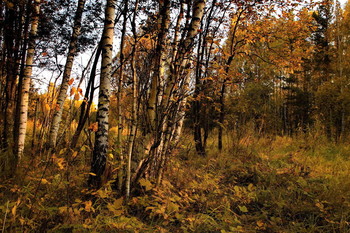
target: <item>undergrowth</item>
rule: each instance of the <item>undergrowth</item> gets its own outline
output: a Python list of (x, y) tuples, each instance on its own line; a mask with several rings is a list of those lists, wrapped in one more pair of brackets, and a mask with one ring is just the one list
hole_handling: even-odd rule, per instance
[(112, 181), (106, 183), (104, 187), (94, 192), (86, 189), (86, 182), (88, 174), (89, 152), (86, 148), (76, 152), (61, 151), (46, 163), (44, 157), (36, 157), (24, 162), (17, 176), (2, 182), (0, 188), (0, 227), (6, 232), (223, 232), (350, 232), (350, 169), (350, 145), (346, 143), (338, 144), (317, 140), (306, 136), (294, 138), (287, 137), (261, 138), (248, 136), (237, 140), (231, 140), (224, 151), (216, 151), (214, 141), (208, 143), (208, 155), (204, 157), (196, 155), (191, 145), (185, 145), (172, 155), (161, 187), (157, 187), (145, 178), (140, 180), (140, 195), (128, 199), (118, 198), (111, 186)]

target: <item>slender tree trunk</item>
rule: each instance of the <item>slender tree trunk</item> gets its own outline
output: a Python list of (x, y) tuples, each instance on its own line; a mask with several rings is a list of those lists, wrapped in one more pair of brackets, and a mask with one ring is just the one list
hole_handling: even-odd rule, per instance
[[(124, 56), (124, 50), (125, 38), (127, 22), (128, 6), (128, 1), (124, 0), (123, 21), (121, 33), (120, 52), (120, 58), (119, 56), (120, 61), (118, 86), (117, 99), (117, 110), (118, 124), (118, 128), (117, 143), (120, 149), (119, 152), (119, 157), (121, 166), (118, 173), (118, 190), (122, 192), (123, 186), (123, 180), (125, 168), (124, 163), (124, 158), (122, 149), (121, 144), (122, 146), (122, 132), (123, 128), (122, 119), (122, 108), (121, 104), (122, 94), (122, 84), (124, 72), (124, 65), (125, 61)], [(136, 12), (133, 13), (136, 14)]]
[(225, 95), (226, 84), (226, 80), (223, 81), (220, 93), (220, 104), (219, 121), (218, 138), (218, 149), (221, 151), (223, 147), (222, 140), (224, 124), (225, 112), (225, 105), (224, 101), (225, 101), (224, 95)]
[(62, 117), (64, 103), (66, 99), (67, 95), (67, 91), (69, 86), (69, 78), (70, 80), (74, 59), (76, 54), (78, 38), (80, 34), (82, 15), (84, 10), (85, 0), (79, 0), (76, 12), (74, 21), (74, 25), (72, 35), (70, 41), (69, 49), (66, 62), (60, 89), (57, 102), (57, 109), (54, 109), (54, 114), (50, 129), (50, 132), (48, 145), (53, 149), (56, 145), (58, 133), (59, 128)]
[[(193, 96), (192, 109), (193, 129), (193, 133), (196, 151), (199, 155), (204, 156), (206, 155), (205, 149), (203, 145), (201, 125), (201, 120), (203, 116), (201, 116), (201, 111), (202, 103), (201, 94), (203, 87), (201, 78), (202, 76), (202, 61), (203, 55), (202, 44), (202, 40), (204, 40), (207, 38), (202, 38), (204, 34), (200, 33), (199, 34), (199, 38), (197, 50), (197, 60), (195, 76), (195, 88)], [(201, 25), (201, 31), (203, 31), (203, 25)]]
[(17, 156), (20, 160), (23, 154), (26, 133), (27, 125), (28, 110), (29, 100), (29, 92), (31, 80), (32, 71), (32, 67), (35, 50), (35, 41), (37, 33), (38, 25), (39, 21), (40, 5), (40, 0), (34, 0), (34, 7), (35, 11), (34, 11), (31, 24), (31, 28), (29, 36), (27, 55), (26, 62), (26, 66), (24, 72), (24, 76), (21, 94), (20, 105), (19, 127), (18, 140), (18, 152)]
[(17, 80), (18, 68), (20, 61), (19, 56), (19, 52), (20, 44), (22, 41), (22, 24), (23, 4), (18, 2), (12, 2), (14, 3), (13, 7), (5, 6), (5, 16), (3, 32), (3, 41), (4, 39), (3, 48), (3, 53), (4, 71), (2, 71), (6, 76), (6, 80), (4, 88), (4, 101), (2, 103), (3, 126), (2, 137), (0, 148), (6, 150), (12, 148), (14, 119), (16, 95)]
[(91, 106), (93, 101), (93, 97), (95, 88), (94, 86), (97, 67), (98, 63), (102, 50), (100, 45), (99, 45), (96, 52), (94, 62), (92, 66), (92, 67), (88, 84), (84, 97), (84, 101), (82, 103), (80, 107), (80, 115), (78, 125), (76, 130), (73, 136), (72, 141), (70, 146), (72, 149), (76, 147), (80, 135), (89, 116)]
[(35, 107), (35, 113), (33, 127), (32, 140), (31, 149), (34, 151), (36, 139), (37, 126), (38, 114), (39, 98), (36, 100)]
[(91, 172), (94, 174), (89, 176), (89, 186), (93, 188), (99, 188), (101, 185), (101, 177), (105, 169), (106, 165), (106, 158), (108, 150), (108, 137), (109, 123), (108, 121), (109, 117), (110, 95), (111, 88), (110, 81), (111, 76), (112, 72), (112, 57), (113, 43), (114, 31), (115, 9), (115, 0), (107, 0), (105, 12), (104, 28), (102, 38), (102, 54), (101, 75), (100, 80), (99, 99), (97, 116), (98, 128), (95, 138), (95, 142), (92, 161), (91, 166)]
[(174, 35), (174, 39), (172, 42), (173, 46), (171, 59), (170, 63), (170, 74), (167, 79), (167, 82), (164, 94), (165, 98), (162, 98), (162, 101), (161, 106), (163, 106), (164, 110), (168, 111), (171, 103), (172, 90), (173, 90), (176, 83), (175, 77), (173, 74), (175, 73), (176, 67), (176, 60), (178, 53), (179, 36), (180, 32), (180, 28), (181, 22), (184, 16), (184, 4), (182, 0), (180, 3), (180, 10), (176, 23)]
[(18, 143), (20, 130), (19, 129), (20, 125), (21, 105), (23, 82), (23, 81), (25, 74), (27, 54), (29, 27), (31, 19), (31, 12), (32, 2), (31, 0), (27, 0), (26, 13), (26, 17), (24, 25), (23, 45), (22, 46), (21, 63), (19, 76), (18, 81), (17, 94), (16, 109), (14, 125), (14, 131), (13, 135), (14, 141), (14, 145), (16, 145), (14, 148), (14, 153), (18, 158)]
[(159, 17), (158, 26), (159, 32), (157, 38), (156, 53), (155, 51), (154, 65), (152, 77), (151, 86), (149, 97), (147, 104), (147, 118), (148, 122), (147, 137), (147, 141), (144, 143), (146, 146), (145, 154), (148, 156), (147, 161), (153, 165), (147, 164), (147, 172), (154, 176), (157, 169), (156, 167), (159, 161), (158, 160), (159, 153), (160, 148), (159, 147), (162, 143), (163, 131), (163, 127), (165, 123), (163, 115), (163, 108), (160, 111), (160, 107), (163, 107), (161, 103), (164, 103), (161, 94), (162, 87), (164, 86), (165, 74), (165, 62), (166, 58), (165, 54), (166, 38), (169, 29), (170, 21), (170, 0), (166, 0), (164, 1), (160, 1), (159, 10)]
[(231, 37), (230, 46), (230, 55), (227, 60), (225, 66), (226, 64), (225, 71), (225, 78), (223, 82), (221, 87), (219, 103), (220, 105), (219, 121), (218, 138), (218, 149), (221, 151), (223, 147), (222, 141), (223, 135), (224, 124), (225, 116), (225, 101), (226, 81), (227, 83), (231, 64), (234, 58), (236, 50), (236, 47), (238, 43), (234, 43), (236, 38), (236, 34), (240, 20), (245, 9), (241, 9), (238, 14), (238, 16), (233, 29)]
[(131, 127), (128, 144), (127, 160), (126, 179), (125, 183), (126, 193), (126, 197), (128, 198), (130, 197), (131, 187), (131, 170), (132, 156), (134, 144), (135, 136), (136, 138), (137, 120), (137, 91), (138, 83), (137, 85), (136, 63), (136, 46), (137, 42), (136, 21), (136, 15), (138, 8), (139, 2), (140, 1), (136, 0), (135, 5), (133, 16), (131, 23), (132, 30), (134, 38), (134, 43), (132, 53), (131, 67), (133, 80), (132, 78), (132, 114)]
[[(192, 54), (192, 48), (191, 48), (194, 44), (194, 39), (198, 33), (203, 15), (204, 14), (205, 0), (198, 0), (194, 2), (191, 22), (188, 28), (187, 36), (182, 44), (180, 44), (181, 48), (180, 47), (179, 55), (183, 57), (181, 64), (181, 68), (185, 73), (183, 88), (185, 90), (189, 90), (190, 78), (190, 74), (186, 72), (186, 68), (190, 67), (190, 58)], [(183, 94), (181, 102), (179, 104), (179, 110), (177, 119), (177, 126), (175, 132), (176, 136), (175, 137), (175, 144), (177, 140), (178, 141), (182, 131), (183, 124), (185, 117), (185, 110), (187, 102), (187, 95), (186, 91)]]
[[(136, 44), (134, 46), (132, 58), (132, 64), (131, 64), (133, 80), (132, 87), (132, 111), (131, 128), (129, 138), (128, 147), (128, 151), (127, 158), (128, 156), (127, 171), (126, 192), (126, 197), (129, 198), (130, 194), (131, 174), (131, 166), (133, 149), (134, 145), (134, 141), (136, 136), (137, 118), (137, 81), (136, 68), (136, 64), (135, 62), (136, 58), (135, 53), (136, 55), (135, 48)], [(136, 38), (134, 41), (136, 42)]]
[(159, 92), (160, 86), (164, 78), (165, 62), (162, 62), (165, 60), (164, 56), (164, 52), (166, 40), (166, 36), (168, 32), (169, 27), (170, 7), (170, 0), (160, 1), (159, 11), (159, 15), (161, 19), (159, 23), (159, 31), (156, 49), (155, 66), (152, 78), (150, 94), (147, 108), (148, 116), (150, 127), (152, 131), (159, 131), (156, 129), (160, 126), (158, 124), (157, 113), (157, 96)]

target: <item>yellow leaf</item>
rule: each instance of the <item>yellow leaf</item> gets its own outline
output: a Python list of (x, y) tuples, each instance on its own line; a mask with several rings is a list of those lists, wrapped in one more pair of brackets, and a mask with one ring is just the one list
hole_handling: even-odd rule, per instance
[(25, 219), (21, 218), (19, 220), (22, 226), (23, 225), (25, 224)]
[(171, 202), (170, 202), (167, 207), (167, 210), (172, 213), (173, 212), (177, 212), (178, 211), (180, 206), (178, 204)]
[(125, 212), (122, 210), (115, 210), (113, 213), (117, 216), (119, 216), (123, 214)]
[(116, 199), (113, 203), (113, 206), (117, 209), (121, 208), (123, 205), (123, 198), (118, 198), (120, 199)]
[(45, 109), (46, 111), (50, 111), (50, 105), (46, 103), (45, 105)]
[(112, 159), (114, 158), (113, 154), (109, 153), (111, 154), (108, 154), (109, 158)]
[(15, 216), (16, 215), (17, 205), (14, 205), (12, 209), (11, 210), (12, 215)]
[(64, 165), (65, 161), (64, 158), (60, 158), (58, 157), (54, 154), (53, 156), (52, 154), (52, 158), (54, 162), (59, 168), (60, 170), (64, 169)]
[(95, 193), (101, 198), (107, 198), (108, 196), (106, 192), (107, 191), (105, 191), (101, 189), (100, 189)]
[(68, 210), (69, 209), (65, 206), (60, 207), (58, 209), (60, 214), (66, 213)]
[(143, 178), (139, 180), (139, 182), (141, 186), (144, 186), (146, 190), (147, 191), (151, 190), (153, 187), (152, 183), (150, 181)]
[(84, 207), (85, 211), (90, 212), (92, 211), (92, 201), (86, 201), (82, 203), (85, 204), (85, 209)]
[(116, 199), (113, 203), (114, 204), (109, 203), (107, 204), (107, 208), (112, 212), (113, 212), (114, 215), (119, 216), (123, 214), (124, 212), (123, 208), (122, 210), (123, 204), (123, 198), (118, 198), (120, 199)]
[(91, 172), (89, 173), (88, 174), (92, 176), (96, 176), (96, 174)]
[(62, 158), (58, 158), (56, 162), (56, 163), (58, 166), (60, 170), (64, 169), (64, 159)]
[(41, 178), (41, 183), (44, 184), (50, 184), (50, 183), (47, 179), (43, 178), (42, 180)]
[(260, 220), (258, 221), (256, 222), (258, 223), (256, 223), (258, 227), (263, 227), (264, 226), (264, 222)]
[(73, 155), (72, 153), (72, 158), (75, 158), (77, 156), (78, 152), (76, 151), (74, 151)]
[(88, 229), (92, 228), (92, 226), (85, 224), (83, 224), (83, 227)]
[(247, 213), (248, 211), (247, 207), (245, 206), (238, 206), (240, 211), (244, 213)]

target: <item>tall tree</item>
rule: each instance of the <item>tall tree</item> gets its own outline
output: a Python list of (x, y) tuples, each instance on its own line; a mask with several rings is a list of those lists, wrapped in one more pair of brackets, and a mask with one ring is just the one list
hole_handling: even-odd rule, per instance
[(22, 56), (21, 52), (21, 48), (23, 45), (24, 22), (27, 18), (29, 11), (26, 12), (26, 1), (15, 1), (6, 3), (4, 7), (5, 13), (4, 12), (2, 43), (2, 64), (1, 70), (4, 81), (3, 91), (1, 94), (3, 95), (2, 108), (2, 120), (3, 124), (0, 148), (6, 150), (12, 148), (13, 138), (13, 132), (15, 108), (17, 83), (17, 77)]
[(112, 73), (112, 58), (113, 42), (114, 32), (115, 10), (115, 0), (107, 0), (105, 11), (104, 28), (102, 36), (102, 40), (101, 44), (102, 52), (101, 71), (99, 92), (98, 107), (97, 117), (98, 129), (96, 133), (92, 160), (91, 165), (91, 172), (93, 173), (89, 178), (89, 186), (95, 188), (99, 188), (101, 185), (101, 177), (105, 169), (106, 165), (106, 158), (108, 150), (108, 144), (109, 114), (110, 98), (111, 86), (110, 81)]
[(54, 114), (53, 119), (51, 125), (48, 145), (53, 149), (56, 145), (58, 132), (62, 116), (63, 110), (63, 105), (65, 101), (67, 96), (67, 92), (68, 88), (75, 55), (76, 55), (77, 49), (78, 38), (80, 34), (81, 26), (82, 15), (84, 10), (85, 0), (79, 0), (75, 15), (72, 35), (70, 40), (69, 49), (66, 62), (64, 71), (57, 102), (57, 108), (54, 109)]
[(126, 197), (129, 198), (131, 189), (131, 170), (132, 156), (134, 148), (134, 144), (136, 136), (137, 124), (137, 84), (136, 61), (136, 45), (137, 41), (136, 24), (136, 14), (138, 7), (139, 2), (140, 1), (136, 0), (135, 5), (133, 17), (133, 19), (131, 23), (133, 35), (134, 37), (134, 42), (133, 49), (131, 53), (132, 58), (131, 59), (132, 82), (132, 97), (131, 126), (129, 138), (128, 142), (127, 161), (126, 187)]
[(40, 0), (34, 0), (34, 10), (32, 18), (31, 27), (29, 35), (28, 47), (25, 68), (24, 73), (24, 77), (22, 85), (20, 104), (19, 128), (18, 139), (18, 148), (17, 150), (18, 154), (17, 156), (19, 160), (23, 153), (26, 133), (27, 125), (28, 110), (29, 98), (29, 92), (31, 81), (32, 72), (32, 68), (35, 50), (35, 42), (38, 28), (40, 8)]

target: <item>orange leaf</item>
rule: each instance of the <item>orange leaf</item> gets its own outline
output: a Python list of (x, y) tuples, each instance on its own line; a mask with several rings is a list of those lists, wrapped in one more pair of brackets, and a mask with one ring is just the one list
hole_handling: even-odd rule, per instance
[(74, 95), (76, 92), (76, 88), (74, 87), (72, 87), (70, 92), (70, 96)]
[(69, 85), (72, 85), (74, 81), (74, 78), (71, 78), (68, 82)]
[(98, 128), (98, 123), (96, 122), (94, 123), (93, 123), (87, 128), (90, 130), (94, 132), (97, 132)]
[(92, 208), (92, 201), (86, 201), (82, 203), (85, 204), (85, 211), (90, 212), (91, 212)]
[(45, 104), (45, 109), (46, 111), (50, 111), (50, 105), (49, 104)]

